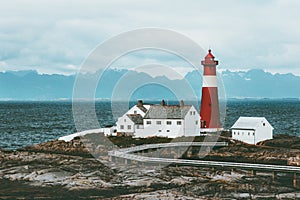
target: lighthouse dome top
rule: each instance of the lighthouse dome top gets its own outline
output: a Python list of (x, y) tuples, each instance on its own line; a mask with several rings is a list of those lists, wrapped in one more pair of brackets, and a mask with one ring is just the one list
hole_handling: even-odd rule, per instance
[(209, 48), (208, 53), (205, 57), (204, 61), (201, 62), (202, 65), (207, 66), (214, 66), (218, 65), (218, 61), (214, 60), (215, 57), (214, 56), (211, 52), (211, 48), (210, 50)]
[(211, 52), (211, 48), (210, 50), (209, 48), (208, 53), (205, 58), (211, 59), (210, 58), (214, 59), (215, 58)]

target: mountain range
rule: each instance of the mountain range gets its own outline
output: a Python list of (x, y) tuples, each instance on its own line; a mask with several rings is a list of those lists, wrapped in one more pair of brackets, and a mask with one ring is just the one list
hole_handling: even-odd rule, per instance
[[(193, 97), (190, 93), (187, 93), (187, 86), (191, 87), (198, 97), (201, 95), (202, 76), (197, 71), (193, 71), (186, 74), (185, 78), (180, 80), (179, 79), (171, 80), (164, 76), (153, 77), (145, 73), (136, 71), (123, 69), (123, 70), (111, 69), (104, 72), (102, 75), (95, 93), (95, 97), (99, 99), (109, 99), (114, 95), (121, 99), (129, 93), (123, 88), (134, 88), (137, 84), (139, 87), (132, 91), (130, 99), (135, 99), (176, 99), (175, 91), (188, 99)], [(220, 73), (222, 80), (218, 84), (225, 87), (220, 87), (219, 92), (223, 96), (229, 98), (300, 98), (300, 77), (293, 74), (272, 74), (259, 69), (235, 72), (227, 70)], [(71, 99), (73, 92), (73, 86), (76, 79), (75, 75), (68, 76), (55, 74), (51, 75), (43, 74), (39, 74), (35, 71), (9, 71), (0, 73), (0, 100), (50, 100)], [(90, 81), (95, 81), (97, 74), (87, 74), (83, 76), (88, 86)], [(117, 91), (117, 95), (112, 93)]]

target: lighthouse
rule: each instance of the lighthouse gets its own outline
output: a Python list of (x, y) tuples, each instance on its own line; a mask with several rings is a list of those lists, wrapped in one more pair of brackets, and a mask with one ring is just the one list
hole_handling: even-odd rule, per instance
[(203, 75), (202, 96), (201, 100), (200, 117), (200, 124), (201, 132), (215, 132), (221, 130), (220, 115), (219, 110), (218, 89), (217, 85), (216, 66), (218, 65), (218, 61), (214, 60), (214, 58), (215, 58), (211, 52), (210, 48), (205, 58), (201, 63), (202, 64), (204, 68)]

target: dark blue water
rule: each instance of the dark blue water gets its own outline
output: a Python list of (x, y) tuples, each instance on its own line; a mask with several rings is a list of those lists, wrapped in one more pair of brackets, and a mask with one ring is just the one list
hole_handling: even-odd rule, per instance
[[(15, 149), (29, 145), (35, 144), (56, 139), (61, 136), (74, 133), (76, 131), (72, 114), (72, 102), (0, 102), (0, 148), (11, 149)], [(236, 121), (239, 116), (265, 116), (273, 126), (275, 134), (282, 133), (300, 136), (300, 100), (232, 100), (227, 102), (227, 116), (225, 124), (225, 128), (229, 128)], [(110, 102), (96, 102), (96, 111), (99, 123), (102, 127), (108, 125), (114, 124), (114, 120), (111, 113), (111, 107)]]

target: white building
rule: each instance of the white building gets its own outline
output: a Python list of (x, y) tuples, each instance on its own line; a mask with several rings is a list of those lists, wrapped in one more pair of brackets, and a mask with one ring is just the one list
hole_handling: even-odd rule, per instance
[(199, 114), (193, 105), (184, 105), (183, 101), (181, 101), (180, 105), (166, 105), (163, 100), (161, 105), (143, 105), (142, 101), (139, 101), (137, 105), (133, 106), (130, 110), (117, 120), (117, 132), (122, 133), (126, 135), (132, 135), (135, 137), (151, 137), (156, 136), (173, 138), (183, 136), (194, 136), (199, 135), (200, 129), (199, 123), (200, 119)]
[(240, 117), (231, 128), (232, 130), (232, 139), (238, 140), (247, 143), (252, 144), (256, 144), (261, 141), (267, 140), (273, 138), (273, 129), (274, 129), (268, 121), (263, 117)]
[(135, 132), (139, 129), (143, 129), (143, 117), (139, 114), (127, 114), (126, 112), (126, 114), (119, 118), (118, 119), (117, 123), (116, 121), (117, 127), (117, 132), (122, 133), (124, 133), (124, 135), (134, 135)]
[(116, 123), (117, 127), (117, 132), (122, 133), (126, 135), (134, 135), (135, 132), (139, 129), (143, 129), (143, 118), (146, 114), (150, 107), (150, 105), (143, 105), (143, 101), (139, 100), (137, 105), (135, 105), (122, 116), (119, 118), (118, 119)]

